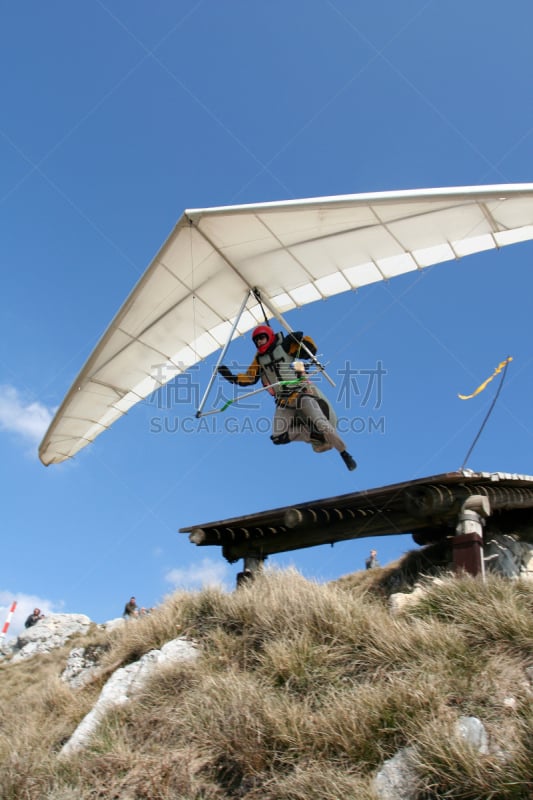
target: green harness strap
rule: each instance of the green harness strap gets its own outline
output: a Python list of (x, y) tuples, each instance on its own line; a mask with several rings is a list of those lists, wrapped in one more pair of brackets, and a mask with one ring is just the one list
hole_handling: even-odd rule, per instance
[(274, 384), (270, 384), (261, 388), (227, 401), (218, 411), (221, 412), (225, 411), (229, 406), (241, 400), (245, 399), (262, 391), (270, 389), (276, 386), (298, 386), (305, 381), (307, 383), (307, 375), (304, 376), (306, 377), (289, 380), (280, 381)]

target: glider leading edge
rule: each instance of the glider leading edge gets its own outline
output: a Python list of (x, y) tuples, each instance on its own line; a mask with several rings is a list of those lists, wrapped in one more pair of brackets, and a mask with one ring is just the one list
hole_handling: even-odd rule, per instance
[[(221, 348), (219, 367), (230, 340), (265, 323), (260, 301), (246, 307), (250, 296), (260, 297), (272, 316), (282, 321), (281, 313), (316, 300), (470, 254), (533, 239), (533, 183), (474, 187), (456, 187), (340, 196), (186, 211), (103, 335), (65, 397), (39, 447), (39, 456), (44, 465), (59, 463), (74, 456), (138, 402), (187, 369)], [(163, 361), (171, 367), (164, 375), (153, 367)]]

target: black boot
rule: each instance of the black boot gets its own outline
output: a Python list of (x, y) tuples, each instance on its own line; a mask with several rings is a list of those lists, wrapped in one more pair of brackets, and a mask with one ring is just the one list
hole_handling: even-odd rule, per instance
[(355, 461), (351, 455), (345, 450), (340, 453), (340, 455), (349, 471), (352, 471), (356, 469), (357, 465)]

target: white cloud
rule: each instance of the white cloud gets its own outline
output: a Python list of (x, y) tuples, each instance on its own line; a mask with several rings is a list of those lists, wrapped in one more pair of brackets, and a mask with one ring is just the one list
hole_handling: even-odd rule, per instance
[(40, 608), (42, 613), (46, 615), (60, 612), (60, 605), (50, 600), (34, 595), (29, 595), (21, 593), (14, 593), (8, 590), (0, 590), (0, 633), (3, 628), (6, 621), (13, 602), (16, 601), (17, 605), (3, 641), (7, 641), (19, 635), (24, 628), (24, 622), (31, 612), (36, 608)]
[(165, 575), (165, 580), (175, 588), (186, 589), (196, 589), (211, 586), (220, 586), (226, 589), (225, 581), (228, 577), (229, 573), (229, 569), (225, 563), (218, 561), (214, 561), (208, 558), (204, 558), (200, 563), (191, 565), (185, 568), (175, 568), (168, 571)]
[(21, 436), (28, 441), (36, 444), (40, 442), (53, 417), (53, 411), (39, 402), (30, 402), (24, 399), (21, 394), (15, 387), (7, 385), (0, 385), (0, 428), (7, 431)]

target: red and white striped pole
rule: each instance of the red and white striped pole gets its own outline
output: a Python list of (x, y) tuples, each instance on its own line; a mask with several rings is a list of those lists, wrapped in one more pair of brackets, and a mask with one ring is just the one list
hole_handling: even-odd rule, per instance
[(11, 606), (7, 617), (2, 630), (0, 634), (0, 643), (4, 639), (10, 624), (12, 617), (17, 605), (17, 601), (14, 601)]

